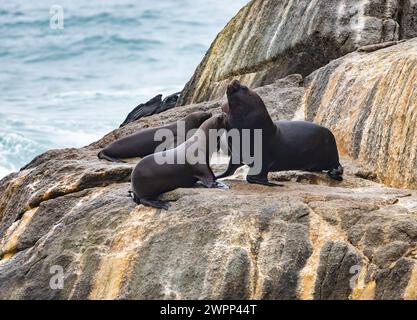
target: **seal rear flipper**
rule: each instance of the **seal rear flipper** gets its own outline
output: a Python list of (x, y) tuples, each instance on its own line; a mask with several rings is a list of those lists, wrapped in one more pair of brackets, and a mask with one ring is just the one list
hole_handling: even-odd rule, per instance
[(108, 160), (106, 161), (114, 162), (125, 163), (125, 162), (117, 158), (112, 157), (107, 155), (102, 151), (101, 150), (98, 154), (98, 158), (101, 159)]
[(339, 164), (338, 166), (328, 171), (328, 173), (329, 177), (335, 180), (339, 181), (343, 181), (343, 176), (344, 171), (343, 167)]
[(153, 207), (156, 208), (161, 209), (168, 210), (170, 206), (170, 204), (166, 202), (158, 200), (153, 200), (147, 199), (141, 198), (143, 199), (139, 199), (139, 203), (144, 205), (145, 206)]

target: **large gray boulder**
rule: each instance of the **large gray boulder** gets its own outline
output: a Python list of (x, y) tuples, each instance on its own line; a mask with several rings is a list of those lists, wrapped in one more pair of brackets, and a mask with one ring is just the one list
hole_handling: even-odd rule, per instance
[(332, 62), (312, 74), (305, 79), (305, 92), (303, 103), (307, 120), (317, 122), (331, 129), (336, 136), (340, 152), (373, 170), (381, 181), (387, 185), (417, 189), (417, 39), (412, 39), (380, 50), (372, 51), (372, 47), (366, 47), (359, 52), (354, 52)]
[(366, 45), (411, 38), (417, 36), (417, 3), (413, 0), (291, 0), (253, 0), (234, 17), (217, 37), (193, 76), (185, 87), (177, 105), (184, 105), (219, 98), (224, 92), (228, 82), (235, 78), (252, 87), (256, 87), (271, 83), (275, 80), (296, 73), (305, 76), (335, 59)]

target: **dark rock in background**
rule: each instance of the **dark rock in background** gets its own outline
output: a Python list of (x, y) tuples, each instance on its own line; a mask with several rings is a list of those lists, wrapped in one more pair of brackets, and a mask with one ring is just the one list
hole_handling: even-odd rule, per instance
[(180, 93), (176, 93), (166, 97), (166, 98), (162, 100), (162, 94), (156, 96), (147, 102), (143, 104), (141, 104), (136, 107), (129, 113), (127, 117), (120, 126), (120, 128), (128, 124), (141, 118), (150, 116), (154, 114), (158, 114), (165, 111), (175, 107)]

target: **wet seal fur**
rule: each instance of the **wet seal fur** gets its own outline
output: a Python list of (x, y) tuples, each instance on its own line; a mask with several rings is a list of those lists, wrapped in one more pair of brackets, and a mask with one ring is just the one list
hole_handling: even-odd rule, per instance
[[(136, 203), (167, 210), (170, 204), (156, 199), (161, 194), (180, 188), (189, 188), (195, 186), (199, 181), (204, 186), (208, 188), (228, 188), (223, 183), (217, 182), (214, 174), (209, 165), (209, 161), (212, 155), (208, 152), (209, 148), (209, 129), (225, 129), (226, 121), (226, 115), (223, 113), (205, 121), (193, 136), (183, 143), (174, 149), (172, 149), (148, 156), (141, 160), (132, 172), (131, 180), (132, 184), (132, 190), (130, 194)], [(156, 157), (160, 156), (166, 158), (176, 159), (190, 151), (192, 145), (194, 148), (198, 138), (198, 150), (205, 156), (205, 163), (190, 164), (186, 160), (185, 163), (163, 164), (158, 164)]]
[[(279, 121), (273, 122), (262, 99), (253, 91), (242, 85), (236, 79), (227, 87), (227, 103), (223, 104), (222, 109), (227, 115), (227, 130), (236, 129), (240, 131), (244, 129), (262, 129), (262, 168), (259, 174), (251, 174), (252, 163), (232, 163), (233, 156), (230, 159), (229, 164), (225, 172), (217, 176), (218, 179), (233, 175), (236, 170), (244, 164), (249, 165), (250, 169), (246, 179), (250, 183), (272, 186), (278, 186), (268, 181), (268, 172), (299, 170), (315, 172), (326, 171), (331, 178), (339, 181), (343, 180), (343, 169), (339, 161), (339, 156), (335, 138), (330, 130), (322, 126), (307, 121)], [(253, 139), (250, 140), (250, 149), (252, 155), (254, 150)], [(229, 153), (233, 155), (233, 148), (229, 142)], [(241, 153), (237, 159), (242, 159)]]
[[(144, 157), (154, 153), (156, 148), (163, 142), (154, 140), (155, 134), (158, 130), (167, 129), (172, 132), (175, 140), (167, 142), (171, 149), (177, 144), (177, 122), (164, 126), (153, 128), (147, 128), (140, 131), (119, 139), (115, 141), (99, 152), (98, 157), (99, 159), (103, 159), (114, 162), (121, 162), (121, 159), (140, 157)], [(199, 128), (202, 123), (211, 117), (211, 113), (200, 111), (190, 114), (180, 121), (185, 121), (185, 136), (191, 130)]]

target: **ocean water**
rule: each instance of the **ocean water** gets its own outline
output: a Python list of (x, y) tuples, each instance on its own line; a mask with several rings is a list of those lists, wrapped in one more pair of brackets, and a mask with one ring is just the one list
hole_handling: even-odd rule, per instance
[[(248, 0), (225, 1), (221, 0), (88, 0), (65, 0), (44, 1), (13, 0), (0, 3), (0, 178), (18, 169), (37, 155), (51, 148), (78, 147), (91, 143), (119, 125), (132, 108), (160, 93), (164, 95), (180, 91), (191, 76), (217, 34)], [(63, 20), (57, 20), (62, 12)]]

